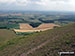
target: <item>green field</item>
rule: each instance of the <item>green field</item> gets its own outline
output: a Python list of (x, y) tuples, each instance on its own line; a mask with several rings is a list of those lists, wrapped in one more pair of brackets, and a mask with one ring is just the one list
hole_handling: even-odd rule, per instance
[[(71, 51), (75, 50), (75, 24), (71, 24), (60, 28), (55, 28), (55, 29), (42, 32), (38, 33), (31, 34), (23, 37), (13, 38), (10, 40), (6, 41), (6, 42), (1, 44), (0, 47), (0, 56), (23, 56), (21, 55), (26, 56), (24, 55), (31, 56), (59, 56), (58, 53), (60, 51)], [(8, 37), (8, 39), (11, 37), (7, 36), (10, 34), (7, 35), (6, 33), (7, 37), (6, 40)], [(2, 36), (5, 35), (3, 32)]]
[(19, 24), (6, 24), (4, 25), (0, 25), (0, 29), (4, 28), (5, 29), (19, 29)]

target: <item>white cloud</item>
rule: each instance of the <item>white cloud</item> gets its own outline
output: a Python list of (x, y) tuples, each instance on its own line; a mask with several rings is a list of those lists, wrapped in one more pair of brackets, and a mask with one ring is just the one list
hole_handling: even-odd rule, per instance
[(70, 0), (69, 3), (70, 5), (75, 6), (75, 0)]
[(60, 4), (66, 4), (75, 5), (75, 0), (42, 0), (39, 2), (40, 1), (35, 2), (40, 5), (46, 5), (57, 4), (57, 3)]
[[(16, 6), (16, 9), (17, 7), (25, 8), (26, 7), (27, 9), (29, 8), (30, 9), (29, 7), (34, 8), (34, 9), (39, 9), (39, 10), (75, 10), (75, 0), (0, 0), (0, 6), (3, 3), (3, 4), (8, 4), (10, 8), (10, 6), (12, 7), (14, 5)], [(30, 6), (27, 8), (27, 6)], [(36, 8), (33, 7), (36, 6)], [(14, 4), (12, 5), (12, 4)], [(6, 6), (6, 5), (5, 5)], [(37, 5), (37, 6), (36, 6)]]
[(17, 3), (21, 5), (25, 5), (24, 4), (26, 5), (30, 3), (30, 1), (28, 0), (16, 0), (16, 4)]
[(15, 2), (17, 0), (0, 0), (0, 3), (8, 3)]
[(33, 4), (44, 5), (48, 5), (54, 3), (52, 4), (57, 3), (64, 3), (62, 4), (66, 3), (71, 5), (75, 5), (75, 0), (0, 0), (0, 3), (14, 3), (12, 2), (17, 3), (24, 5), (22, 4), (29, 4), (33, 3), (31, 4), (35, 3)]

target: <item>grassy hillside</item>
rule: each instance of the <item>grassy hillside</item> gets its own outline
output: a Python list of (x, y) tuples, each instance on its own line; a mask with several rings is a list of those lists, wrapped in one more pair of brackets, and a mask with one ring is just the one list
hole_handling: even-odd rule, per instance
[(5, 29), (0, 29), (0, 45), (3, 41), (4, 42), (15, 37), (16, 37), (16, 35), (13, 31)]
[(75, 50), (75, 24), (73, 24), (59, 28), (56, 28), (52, 30), (49, 30), (44, 32), (36, 33), (23, 37), (14, 38), (10, 40), (6, 41), (6, 43), (4, 43), (1, 45), (0, 46), (0, 56), (59, 56), (58, 53), (60, 51), (71, 51)]

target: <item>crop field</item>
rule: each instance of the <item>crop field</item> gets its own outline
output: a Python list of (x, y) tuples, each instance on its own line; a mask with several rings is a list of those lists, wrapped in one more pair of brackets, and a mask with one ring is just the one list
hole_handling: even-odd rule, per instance
[(1, 26), (0, 24), (0, 29), (19, 29), (19, 27), (20, 29), (19, 24), (2, 24)]
[(34, 28), (28, 24), (18, 24), (20, 25), (20, 29), (25, 30), (23, 29), (28, 30), (32, 30)]
[(40, 30), (22, 30), (14, 29), (15, 32), (38, 32), (36, 31), (40, 32)]
[(20, 24), (20, 29), (14, 29), (15, 32), (36, 32), (45, 31), (51, 29), (52, 29), (56, 26), (59, 27), (61, 26), (54, 24), (42, 24), (37, 27), (34, 28), (28, 24)]
[(40, 26), (36, 27), (36, 29), (50, 29), (48, 28), (53, 29), (54, 27), (55, 26), (60, 27), (60, 26), (55, 24), (49, 23), (45, 24), (41, 24)]

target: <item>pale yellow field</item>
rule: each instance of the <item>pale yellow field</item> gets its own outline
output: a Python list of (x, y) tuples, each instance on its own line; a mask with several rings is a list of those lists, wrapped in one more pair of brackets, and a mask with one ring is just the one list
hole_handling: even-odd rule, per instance
[(28, 24), (18, 24), (20, 25), (20, 29), (25, 30), (32, 30), (34, 28)]
[(34, 28), (28, 24), (20, 24), (20, 29), (14, 29), (15, 32), (36, 32), (45, 31), (51, 29), (55, 28), (54, 27), (54, 26), (61, 27), (59, 25), (53, 24), (42, 24), (39, 26), (35, 28)]
[(45, 31), (49, 29), (53, 29), (52, 28), (49, 28), (45, 29), (39, 29), (35, 30), (37, 29), (31, 30), (26, 30), (18, 29), (14, 29), (15, 32), (36, 32)]

